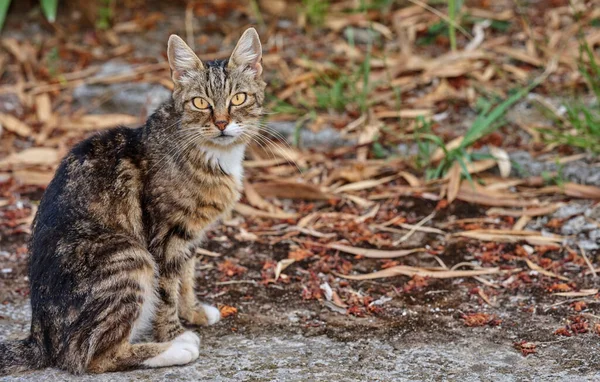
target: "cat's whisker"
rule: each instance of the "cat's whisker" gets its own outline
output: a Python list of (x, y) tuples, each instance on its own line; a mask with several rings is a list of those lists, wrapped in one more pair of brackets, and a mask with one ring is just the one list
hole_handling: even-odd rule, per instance
[(264, 122), (259, 121), (257, 125), (252, 125), (257, 128), (261, 131), (268, 133), (279, 140), (285, 145), (289, 148), (292, 149), (292, 148), (287, 139), (282, 133), (275, 130), (266, 123)]
[[(295, 160), (285, 150), (281, 150), (273, 141), (268, 138), (264, 136), (259, 135), (255, 135), (251, 138), (254, 138), (256, 143), (259, 140), (265, 144), (269, 149), (274, 159), (278, 157), (285, 159), (287, 163), (293, 166), (297, 169), (299, 173), (303, 173), (302, 172)], [(273, 148), (280, 154), (276, 155)]]

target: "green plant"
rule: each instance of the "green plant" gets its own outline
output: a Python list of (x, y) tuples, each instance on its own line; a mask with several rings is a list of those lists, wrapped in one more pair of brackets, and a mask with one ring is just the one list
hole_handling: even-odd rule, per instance
[(444, 21), (440, 21), (429, 26), (427, 30), (426, 35), (417, 39), (417, 45), (421, 46), (433, 44), (438, 36), (447, 36), (449, 33), (448, 25), (450, 25)]
[(376, 10), (382, 12), (388, 10), (394, 2), (394, 0), (360, 0), (357, 8), (352, 10), (354, 12), (364, 12), (372, 10)]
[(593, 104), (587, 105), (583, 102), (579, 101), (571, 102), (566, 105), (566, 113), (565, 118), (561, 119), (558, 118), (554, 119), (556, 126), (554, 129), (540, 129), (541, 132), (545, 134), (547, 140), (554, 143), (563, 144), (590, 151), (596, 153), (600, 153), (600, 67), (591, 48), (584, 37), (580, 35), (578, 39), (580, 52), (579, 63), (579, 71), (585, 80), (589, 92), (595, 95), (595, 100)]
[(112, 0), (100, 0), (98, 6), (98, 13), (96, 23), (96, 28), (103, 30), (110, 28), (110, 22), (112, 18), (112, 9), (111, 4)]
[(451, 21), (448, 26), (449, 30), (449, 36), (451, 48), (452, 51), (456, 51), (457, 47), (456, 37), (456, 33), (457, 13), (459, 9), (461, 4), (461, 0), (448, 0), (448, 16)]
[(58, 0), (40, 0), (40, 4), (42, 12), (48, 21), (52, 23), (56, 20), (57, 9), (58, 5)]
[(0, 30), (2, 30), (10, 4), (10, 0), (0, 0)]
[(57, 78), (60, 74), (60, 59), (58, 47), (55, 46), (47, 53), (45, 57), (48, 70), (49, 74), (51, 78)]
[[(438, 136), (431, 134), (430, 124), (425, 122), (421, 121), (415, 133), (415, 137), (418, 146), (417, 165), (422, 167), (426, 167), (426, 175), (428, 179), (434, 179), (443, 177), (456, 161), (462, 169), (462, 175), (472, 182), (472, 180), (467, 168), (467, 163), (480, 159), (491, 157), (486, 154), (477, 154), (471, 153), (468, 149), (478, 140), (490, 134), (499, 128), (502, 124), (502, 118), (509, 108), (525, 96), (536, 86), (540, 83), (541, 79), (538, 79), (525, 88), (515, 92), (512, 96), (501, 102), (496, 104), (487, 100), (480, 99), (478, 103), (479, 115), (465, 134), (459, 146), (449, 150), (444, 143)], [(437, 147), (443, 150), (444, 156), (436, 167), (431, 167), (430, 157), (432, 149)]]
[[(42, 12), (48, 21), (52, 23), (56, 20), (57, 9), (58, 5), (58, 0), (40, 0), (40, 4)], [(0, 32), (3, 28), (4, 24), (9, 8), (10, 8), (11, 0), (0, 0)]]
[(320, 26), (322, 25), (325, 19), (329, 6), (329, 0), (302, 0), (302, 12), (306, 17), (308, 22), (313, 25)]
[(265, 28), (266, 26), (258, 3), (257, 0), (251, 0), (250, 3), (250, 7), (253, 14), (258, 24), (261, 28)]
[(356, 105), (360, 111), (365, 113), (369, 106), (369, 95), (375, 85), (370, 83), (371, 65), (371, 46), (369, 45), (364, 60), (359, 64), (354, 66), (352, 72), (348, 73), (340, 69), (331, 74), (322, 74), (318, 78), (315, 90), (317, 101), (317, 107), (325, 109), (333, 109), (339, 111), (345, 110), (348, 105)]

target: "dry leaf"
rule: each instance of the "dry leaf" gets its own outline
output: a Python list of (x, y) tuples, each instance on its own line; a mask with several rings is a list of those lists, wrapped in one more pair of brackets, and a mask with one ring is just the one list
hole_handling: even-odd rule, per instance
[(139, 117), (125, 114), (104, 114), (100, 115), (84, 115), (76, 119), (61, 119), (59, 125), (62, 129), (69, 130), (82, 130), (86, 131), (93, 130), (98, 130), (111, 128), (122, 125), (127, 125), (134, 126), (140, 123)]
[(351, 254), (358, 255), (369, 258), (376, 258), (383, 259), (396, 258), (405, 256), (420, 252), (424, 252), (426, 248), (417, 248), (401, 250), (389, 250), (391, 251), (384, 250), (370, 249), (360, 248), (338, 244), (328, 244), (327, 247)]
[(452, 203), (455, 199), (458, 193), (460, 187), (462, 174), (460, 164), (456, 160), (450, 169), (448, 173), (449, 178), (447, 196), (448, 203)]
[(581, 297), (592, 296), (598, 294), (599, 290), (597, 289), (583, 289), (579, 291), (563, 292), (553, 293), (553, 295), (565, 297)]
[(414, 175), (405, 171), (402, 171), (398, 174), (403, 178), (404, 178), (411, 187), (418, 187), (422, 186), (422, 184), (420, 180)]
[(473, 188), (470, 184), (463, 182), (457, 195), (457, 199), (470, 203), (488, 206), (499, 207), (526, 207), (535, 206), (540, 203), (536, 200), (526, 200), (504, 197), (504, 198), (497, 195), (491, 195), (490, 190), (483, 190), (480, 192)]
[(35, 96), (36, 108), (36, 114), (39, 121), (44, 123), (49, 121), (52, 117), (51, 103), (50, 96), (46, 93), (42, 93)]
[(26, 124), (10, 114), (0, 113), (0, 125), (6, 130), (25, 138), (29, 138), (33, 134), (33, 130)]
[(263, 183), (254, 183), (253, 186), (257, 193), (263, 197), (269, 197), (289, 199), (312, 200), (328, 200), (333, 196), (321, 191), (319, 187), (310, 184), (281, 180)]
[(460, 236), (483, 241), (489, 241), (510, 243), (514, 243), (522, 241), (525, 241), (533, 245), (544, 245), (557, 243), (561, 243), (564, 239), (563, 237), (555, 235), (549, 236), (542, 236), (541, 233), (530, 231), (504, 230), (472, 230), (455, 233), (452, 236)]
[(506, 151), (502, 149), (497, 147), (493, 146), (489, 147), (490, 153), (495, 159), (497, 163), (498, 167), (500, 171), (500, 175), (504, 178), (506, 178), (510, 175), (511, 169), (511, 164), (509, 156)]
[(218, 257), (222, 256), (222, 254), (204, 249), (202, 248), (196, 248), (195, 252), (199, 255), (205, 255), (211, 257)]
[(51, 166), (57, 164), (60, 158), (57, 150), (52, 148), (38, 147), (33, 147), (17, 153), (14, 153), (5, 158), (0, 161), (0, 166), (4, 167), (10, 165), (20, 165), (27, 166), (42, 165)]
[(397, 174), (392, 176), (390, 176), (375, 180), (366, 180), (353, 183), (347, 184), (338, 188), (333, 191), (337, 193), (352, 191), (356, 191), (373, 188), (378, 186), (389, 182), (397, 178)]
[(28, 185), (45, 186), (49, 184), (52, 179), (54, 175), (52, 172), (46, 171), (47, 172), (28, 170), (17, 170), (12, 173), (12, 177), (20, 183)]
[(280, 273), (296, 261), (293, 259), (288, 258), (286, 259), (280, 260), (277, 264), (275, 271), (275, 280), (276, 282), (279, 278), (281, 274)]
[(283, 212), (283, 211), (271, 203), (262, 198), (256, 191), (253, 185), (247, 181), (244, 181), (244, 192), (247, 199), (249, 203), (255, 207), (271, 212), (279, 213)]
[(511, 210), (500, 208), (492, 208), (486, 211), (486, 215), (491, 216), (496, 215), (518, 217), (525, 216), (534, 217), (539, 216), (543, 216), (551, 214), (557, 210), (565, 204), (563, 203), (556, 203), (545, 206), (530, 208), (519, 210)]
[(529, 268), (540, 273), (550, 277), (557, 278), (564, 281), (569, 281), (568, 277), (561, 276), (546, 270), (542, 268), (528, 259), (525, 258), (524, 260), (527, 264)]
[(391, 277), (401, 275), (412, 277), (416, 275), (423, 277), (438, 278), (442, 279), (449, 278), (458, 278), (494, 274), (500, 273), (502, 271), (498, 268), (487, 268), (471, 270), (449, 270), (442, 268), (436, 270), (406, 266), (394, 266), (374, 273), (359, 275), (345, 275), (334, 273), (336, 276), (354, 280), (361, 280)]
[(280, 219), (285, 219), (283, 220), (292, 219), (297, 219), (297, 214), (288, 213), (282, 212), (268, 212), (259, 210), (245, 204), (241, 203), (237, 203), (235, 207), (234, 206), (235, 211), (245, 216), (259, 217), (263, 218)]
[(221, 318), (225, 318), (231, 316), (236, 315), (238, 311), (237, 308), (231, 306), (225, 305), (224, 305), (219, 308), (219, 309), (221, 316)]

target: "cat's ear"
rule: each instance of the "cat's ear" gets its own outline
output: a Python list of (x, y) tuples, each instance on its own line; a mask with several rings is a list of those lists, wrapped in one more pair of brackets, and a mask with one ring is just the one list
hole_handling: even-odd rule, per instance
[(201, 70), (203, 69), (203, 65), (201, 61), (189, 46), (178, 36), (173, 34), (170, 37), (168, 41), (168, 47), (167, 51), (169, 64), (171, 69), (173, 81), (177, 82), (188, 72)]
[(231, 69), (239, 67), (244, 67), (254, 72), (258, 78), (262, 73), (262, 67), (261, 63), (262, 57), (262, 46), (257, 31), (253, 28), (248, 28), (243, 34), (239, 40), (229, 60), (228, 67)]

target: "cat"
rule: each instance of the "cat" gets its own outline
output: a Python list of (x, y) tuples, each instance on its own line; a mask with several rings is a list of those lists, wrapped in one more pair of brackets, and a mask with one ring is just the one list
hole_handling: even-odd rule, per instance
[[(32, 314), (31, 333), (27, 339), (0, 343), (0, 374), (46, 367), (56, 367), (75, 374), (104, 372), (187, 364), (199, 358), (199, 336), (182, 326), (180, 318), (194, 325), (210, 325), (220, 320), (219, 309), (198, 303), (194, 293), (194, 252), (208, 226), (230, 211), (241, 196), (245, 146), (259, 133), (266, 84), (262, 78), (262, 47), (256, 30), (250, 27), (240, 38), (229, 59), (203, 63), (181, 38), (173, 34), (168, 40), (168, 58), (174, 88), (171, 99), (160, 106), (143, 126), (135, 129), (120, 127), (97, 134), (76, 145), (62, 161), (44, 194), (32, 227), (29, 272)], [(149, 330), (156, 342), (136, 343)]]

